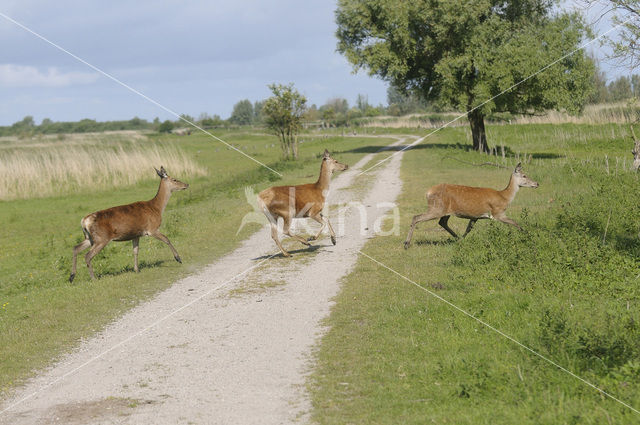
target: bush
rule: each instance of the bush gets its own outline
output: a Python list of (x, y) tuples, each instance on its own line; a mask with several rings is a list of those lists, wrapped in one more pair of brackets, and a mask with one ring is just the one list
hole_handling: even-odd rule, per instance
[(158, 132), (163, 133), (169, 133), (173, 130), (174, 126), (174, 123), (168, 120), (165, 120), (158, 128)]

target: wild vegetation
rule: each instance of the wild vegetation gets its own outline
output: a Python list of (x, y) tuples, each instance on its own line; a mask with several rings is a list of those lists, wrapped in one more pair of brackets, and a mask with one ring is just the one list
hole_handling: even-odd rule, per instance
[[(402, 223), (399, 236), (373, 238), (362, 251), (422, 286), (422, 290), (362, 256), (352, 274), (347, 277), (332, 314), (326, 322), (330, 329), (317, 350), (318, 366), (311, 381), (315, 419), (320, 423), (455, 423), (459, 424), (564, 423), (640, 423), (639, 415), (430, 295), (431, 291), (632, 406), (640, 407), (640, 292), (637, 275), (640, 269), (639, 207), (634, 196), (639, 174), (632, 172), (629, 151), (632, 145), (625, 128), (617, 125), (560, 125), (488, 126), (488, 131), (495, 140), (510, 141), (505, 156), (490, 157), (472, 152), (460, 141), (470, 137), (466, 128), (445, 129), (405, 155), (402, 167), (403, 191), (399, 201)], [(523, 231), (492, 221), (479, 221), (467, 238), (456, 242), (434, 221), (417, 226), (412, 248), (404, 251), (402, 244), (412, 216), (425, 210), (425, 190), (433, 184), (445, 182), (502, 189), (514, 163), (525, 158), (526, 173), (541, 184), (537, 190), (521, 190), (508, 212), (523, 227)], [(448, 224), (460, 234), (467, 221), (453, 218)], [(510, 167), (472, 166), (486, 162)]]
[[(466, 113), (472, 132), (474, 150), (488, 151), (484, 120), (491, 112), (536, 113), (551, 109), (562, 109), (574, 113), (580, 112), (592, 90), (594, 65), (582, 49), (577, 49), (587, 31), (580, 14), (555, 9), (559, 2), (530, 0), (513, 3), (497, 1), (474, 3), (461, 8), (456, 4), (444, 1), (417, 1), (401, 5), (395, 0), (340, 0), (336, 13), (338, 49), (352, 64), (356, 70), (362, 69), (404, 91), (413, 91), (420, 97), (439, 105)], [(560, 66), (548, 66), (544, 72), (531, 74), (532, 70), (541, 69), (571, 51), (572, 55), (565, 57)]]
[(298, 159), (298, 137), (301, 130), (304, 114), (307, 108), (306, 104), (307, 99), (294, 88), (293, 84), (286, 85), (272, 84), (269, 87), (273, 95), (265, 101), (262, 109), (266, 126), (271, 131), (277, 136), (285, 159)]
[(176, 144), (160, 143), (149, 143), (144, 139), (126, 133), (110, 136), (64, 138), (60, 140), (56, 138), (43, 138), (28, 142), (12, 140), (0, 140), (0, 200), (25, 199), (68, 194), (74, 192), (92, 190), (97, 191), (108, 190), (114, 187), (129, 186), (144, 180), (151, 180), (154, 176), (154, 168), (164, 164), (171, 164), (172, 172), (185, 178), (204, 176), (206, 172), (205, 168), (187, 155)]
[[(166, 146), (167, 150), (158, 149), (160, 157), (144, 171), (139, 179), (123, 177), (117, 184), (78, 188), (65, 193), (54, 193), (49, 196), (0, 202), (0, 221), (3, 225), (0, 255), (0, 392), (12, 388), (28, 375), (77, 343), (80, 338), (91, 335), (111, 320), (174, 282), (233, 249), (257, 227), (250, 223), (237, 234), (244, 213), (253, 210), (245, 197), (244, 187), (253, 186), (256, 192), (278, 181), (285, 185), (309, 181), (310, 176), (317, 177), (318, 163), (325, 147), (344, 162), (353, 163), (363, 154), (361, 147), (386, 145), (391, 141), (383, 138), (348, 138), (305, 135), (298, 163), (281, 161), (276, 137), (239, 131), (219, 132), (220, 137), (285, 175), (283, 179), (263, 168), (257, 168), (252, 161), (239, 159), (238, 153), (201, 134), (192, 134), (189, 138), (170, 135), (136, 137), (134, 142), (119, 135), (77, 136), (65, 138), (65, 144), (82, 149), (93, 149), (95, 144), (104, 145), (104, 150), (131, 152), (134, 147), (142, 152), (154, 152), (157, 146)], [(191, 188), (173, 195), (164, 213), (160, 231), (168, 236), (180, 254), (183, 264), (178, 264), (164, 244), (151, 238), (141, 240), (139, 259), (140, 273), (133, 273), (131, 243), (110, 244), (92, 260), (97, 280), (91, 282), (86, 267), (80, 267), (73, 283), (68, 283), (73, 247), (84, 239), (80, 226), (80, 219), (91, 212), (144, 199), (151, 199), (158, 189), (158, 178), (151, 166), (164, 165), (173, 176), (187, 181)], [(172, 156), (166, 153), (177, 152), (205, 173), (187, 179), (179, 172)], [(103, 182), (117, 177), (105, 166)], [(122, 170), (137, 176), (134, 166)], [(17, 143), (41, 143), (29, 139)], [(53, 187), (64, 183), (52, 181)]]

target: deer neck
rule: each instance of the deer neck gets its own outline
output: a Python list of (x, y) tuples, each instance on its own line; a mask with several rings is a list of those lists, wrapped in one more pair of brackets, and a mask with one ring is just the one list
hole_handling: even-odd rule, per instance
[(162, 215), (171, 195), (171, 191), (168, 184), (166, 183), (165, 179), (161, 179), (161, 181), (156, 195), (150, 202)]
[(322, 163), (319, 177), (316, 183), (317, 188), (324, 192), (328, 190), (329, 188), (331, 177), (331, 172), (328, 165), (328, 161), (323, 160)]
[(519, 185), (517, 184), (516, 180), (513, 175), (512, 175), (506, 188), (500, 192), (502, 196), (506, 199), (508, 203), (511, 203), (515, 197), (519, 189)]

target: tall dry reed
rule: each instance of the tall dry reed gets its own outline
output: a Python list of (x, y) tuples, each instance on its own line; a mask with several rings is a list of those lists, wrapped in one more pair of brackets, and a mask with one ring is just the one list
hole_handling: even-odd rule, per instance
[[(488, 119), (487, 123), (500, 125), (515, 124), (558, 124), (565, 123), (588, 124), (600, 124), (615, 123), (622, 124), (636, 122), (640, 119), (640, 106), (636, 103), (628, 101), (615, 103), (591, 105), (587, 105), (581, 115), (571, 115), (565, 112), (551, 110), (539, 115), (509, 115), (510, 118)], [(359, 126), (375, 128), (381, 127), (386, 128), (425, 128), (429, 129), (441, 127), (445, 125), (449, 127), (460, 126), (468, 126), (468, 121), (463, 117), (452, 122), (451, 121), (460, 116), (461, 112), (445, 112), (443, 113), (413, 114), (399, 117), (385, 116), (363, 119), (359, 122)]]
[(73, 145), (69, 146), (56, 144), (49, 146), (43, 146), (9, 149), (0, 149), (0, 200), (22, 199), (66, 194), (89, 189), (103, 190), (125, 185), (133, 185), (140, 181), (154, 178), (153, 167), (159, 168), (163, 164), (171, 175), (181, 179), (206, 174), (206, 170), (198, 165), (181, 151), (169, 145), (142, 146), (135, 144), (112, 145), (103, 147), (94, 145)]

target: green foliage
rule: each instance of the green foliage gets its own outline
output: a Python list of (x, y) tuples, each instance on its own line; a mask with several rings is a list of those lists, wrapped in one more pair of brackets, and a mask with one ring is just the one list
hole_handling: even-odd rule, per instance
[(272, 84), (268, 86), (274, 95), (265, 101), (263, 106), (262, 111), (265, 116), (265, 123), (275, 134), (280, 139), (281, 147), (285, 159), (298, 159), (298, 135), (302, 126), (302, 119), (306, 110), (306, 105), (307, 99), (295, 89), (292, 82), (288, 85)]
[(229, 119), (230, 122), (237, 125), (249, 125), (253, 123), (254, 117), (254, 109), (252, 103), (247, 99), (238, 102), (234, 105), (232, 113)]
[(401, 89), (399, 89), (392, 85), (390, 85), (387, 90), (388, 114), (395, 116), (404, 115), (426, 110), (426, 103), (420, 98), (419, 93), (403, 93)]
[(368, 95), (359, 94), (357, 95), (356, 104), (356, 108), (360, 110), (362, 113), (366, 113), (366, 112), (371, 106), (368, 101)]
[(158, 132), (163, 133), (169, 133), (173, 130), (174, 126), (173, 122), (169, 120), (165, 120), (165, 121), (161, 123), (158, 127)]
[(224, 122), (219, 115), (215, 114), (212, 117), (205, 113), (203, 113), (198, 119), (199, 125), (206, 128), (219, 127), (223, 126)]
[(99, 122), (89, 119), (85, 119), (75, 122), (53, 122), (51, 119), (45, 118), (40, 125), (36, 125), (33, 117), (27, 116), (22, 120), (15, 123), (10, 126), (0, 126), (0, 136), (24, 135), (53, 134), (96, 132), (127, 130), (149, 130), (154, 128), (154, 124), (146, 121), (137, 117), (126, 121), (113, 121)]
[(609, 101), (609, 94), (607, 86), (607, 80), (605, 72), (601, 69), (598, 62), (594, 57), (590, 56), (590, 60), (594, 63), (593, 84), (593, 90), (587, 101), (587, 102), (591, 104), (595, 104), (604, 103)]
[(526, 80), (513, 91), (508, 88), (578, 47), (586, 31), (581, 19), (577, 14), (562, 13), (551, 15), (555, 2), (547, 0), (534, 0), (514, 2), (492, 1), (471, 2), (462, 7), (456, 2), (423, 0), (408, 2), (393, 0), (340, 0), (336, 11), (338, 48), (357, 69), (366, 68), (370, 74), (389, 81), (393, 86), (419, 91), (424, 99), (436, 101), (443, 107), (451, 107), (464, 111), (480, 107), (470, 118), (474, 149), (486, 150), (483, 117), (494, 111), (521, 113), (551, 109), (563, 109), (575, 113), (580, 111), (591, 91), (593, 64), (581, 50), (565, 58), (561, 62)]
[[(150, 238), (140, 240), (140, 273), (132, 273), (131, 243), (112, 242), (92, 261), (99, 280), (90, 281), (81, 255), (76, 279), (71, 285), (68, 281), (73, 246), (84, 239), (78, 221), (90, 212), (143, 199), (150, 199), (156, 192), (159, 180), (151, 168), (148, 179), (132, 185), (123, 184), (108, 190), (80, 188), (69, 194), (43, 198), (0, 202), (0, 221), (3, 225), (0, 248), (0, 393), (4, 396), (24, 379), (76, 345), (139, 303), (232, 250), (259, 227), (248, 225), (236, 236), (237, 230), (244, 214), (253, 210), (244, 197), (244, 188), (252, 185), (257, 192), (279, 181), (283, 184), (296, 184), (309, 181), (309, 175), (317, 175), (319, 164), (316, 154), (326, 148), (338, 153), (345, 162), (353, 164), (367, 152), (361, 148), (378, 148), (391, 142), (387, 139), (319, 137), (310, 135), (300, 149), (301, 159), (296, 162), (280, 160), (278, 153), (267, 146), (278, 142), (274, 136), (258, 135), (235, 130), (218, 133), (220, 137), (284, 174), (282, 178), (212, 141), (209, 136), (197, 132), (187, 138), (171, 134), (155, 135), (151, 138), (138, 137), (135, 146), (152, 149), (158, 144), (179, 146), (189, 158), (209, 170), (209, 175), (187, 180), (190, 189), (173, 194), (164, 214), (162, 228), (179, 252), (184, 263), (177, 264), (165, 244)], [(100, 143), (117, 151), (129, 146), (116, 135), (101, 135)], [(75, 142), (91, 146), (95, 139), (76, 138)], [(6, 148), (7, 141), (0, 141), (0, 147)], [(163, 163), (170, 172), (172, 165)], [(39, 150), (39, 142), (31, 149)]]
[(263, 122), (264, 118), (262, 111), (265, 102), (263, 99), (262, 101), (258, 101), (254, 102), (253, 109), (253, 122), (258, 124)]
[[(613, 102), (627, 100), (637, 95), (640, 90), (640, 87), (637, 86), (639, 75), (633, 75), (631, 78), (626, 76), (621, 76), (609, 83), (607, 87), (608, 91), (608, 100)], [(633, 81), (637, 84), (632, 86), (632, 82)]]
[[(466, 131), (451, 127), (431, 136), (422, 149), (414, 149), (404, 154), (401, 174), (404, 184), (398, 203), (401, 216), (401, 235), (371, 239), (362, 251), (635, 408), (640, 407), (640, 284), (640, 240), (638, 236), (640, 208), (634, 195), (640, 177), (623, 165), (622, 156), (630, 157), (624, 125), (521, 125), (488, 127), (495, 139), (510, 141), (512, 150), (504, 160), (470, 152), (457, 144)], [(471, 424), (640, 423), (637, 414), (571, 376), (362, 256), (352, 274), (346, 278), (327, 325), (329, 329), (319, 348), (311, 385), (313, 417), (318, 423), (444, 423)], [(541, 183), (539, 189), (521, 189), (506, 213), (525, 229), (521, 232), (502, 223), (481, 220), (466, 238), (455, 242), (433, 221), (417, 228), (411, 249), (401, 248), (412, 216), (425, 211), (424, 193), (431, 185), (443, 182), (503, 188), (510, 172), (495, 167), (471, 167), (450, 157), (473, 163), (494, 162), (511, 167), (525, 151), (533, 154), (533, 161), (523, 166), (528, 175)], [(457, 232), (463, 231), (467, 221), (451, 217), (449, 223)]]

